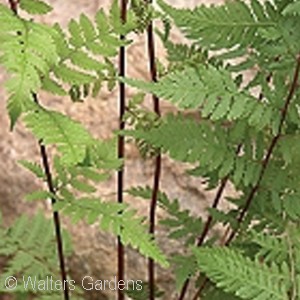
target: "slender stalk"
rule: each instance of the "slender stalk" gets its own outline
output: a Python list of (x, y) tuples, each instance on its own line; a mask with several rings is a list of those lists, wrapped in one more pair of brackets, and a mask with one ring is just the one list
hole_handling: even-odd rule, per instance
[[(59, 213), (55, 210), (53, 213), (53, 219), (55, 228), (56, 240), (60, 269), (62, 281), (64, 284), (64, 300), (68, 300), (70, 299), (69, 294), (69, 286), (67, 278), (67, 274), (65, 265), (65, 261), (63, 247), (63, 240), (61, 232), (61, 225)], [(39, 141), (40, 151), (44, 170), (46, 177), (48, 188), (48, 189), (51, 193), (55, 195), (55, 190), (53, 184), (52, 176), (48, 159), (48, 157), (45, 145), (43, 145), (42, 141)], [(56, 203), (55, 197), (50, 200), (52, 201), (52, 205)]]
[(204, 278), (204, 280), (200, 287), (199, 288), (192, 299), (192, 300), (196, 300), (199, 299), (200, 296), (206, 285), (208, 281), (208, 278)]
[[(241, 224), (259, 188), (264, 175), (271, 158), (273, 152), (275, 148), (282, 133), (283, 128), (284, 124), (287, 114), (289, 106), (294, 95), (298, 87), (298, 83), (300, 67), (300, 53), (297, 58), (297, 62), (292, 81), (290, 88), (283, 107), (281, 111), (281, 117), (279, 125), (277, 134), (273, 138), (270, 144), (265, 158), (262, 163), (262, 166), (257, 183), (253, 187), (250, 192), (246, 200), (246, 204), (240, 213), (237, 219), (238, 224)], [(237, 233), (238, 229), (238, 228), (232, 231), (225, 243), (226, 246), (228, 246), (234, 238)]]
[[(53, 211), (53, 220), (55, 229), (56, 243), (57, 247), (60, 270), (62, 281), (64, 284), (64, 300), (70, 300), (69, 293), (69, 286), (67, 278), (67, 274), (65, 264), (64, 252), (63, 247), (63, 240), (61, 232), (61, 225), (59, 213), (57, 211)], [(39, 145), (41, 157), (46, 178), (48, 189), (54, 196), (56, 192), (53, 183), (51, 171), (48, 159), (48, 156), (45, 145), (39, 140)], [(11, 10), (17, 15), (18, 13), (18, 8), (19, 0), (8, 0), (10, 5)], [(34, 92), (33, 97), (34, 101), (38, 104), (38, 100), (37, 96)], [(54, 197), (50, 199), (52, 200), (52, 206), (56, 201)]]
[[(150, 224), (149, 229), (149, 233), (155, 235), (156, 217), (156, 211), (158, 194), (161, 175), (161, 169), (162, 165), (161, 154), (158, 154), (155, 159), (155, 169), (154, 173), (152, 194), (150, 206), (149, 218)], [(155, 47), (154, 33), (153, 26), (152, 20), (147, 27), (147, 41), (148, 51), (149, 65), (152, 82), (157, 82), (157, 70), (155, 58), (156, 58)], [(149, 292), (149, 300), (155, 300), (155, 264), (153, 259), (149, 258), (148, 263), (148, 270)], [(160, 104), (158, 96), (153, 95), (153, 108), (155, 113), (159, 116), (161, 115), (160, 110)], [(150, 0), (145, 0), (149, 5), (153, 2)]]
[[(59, 213), (57, 211), (53, 211), (53, 219), (55, 230), (56, 241), (60, 270), (62, 281), (64, 284), (64, 300), (70, 300), (69, 293), (69, 284), (67, 278), (67, 274), (65, 264), (64, 252), (63, 247), (63, 238), (61, 232), (61, 225)], [(47, 151), (45, 146), (40, 139), (39, 144), (40, 152), (44, 171), (49, 192), (54, 195), (57, 194), (53, 184), (52, 175), (49, 162)], [(39, 105), (39, 102), (36, 94), (33, 92), (33, 97), (35, 102)], [(52, 206), (56, 203), (55, 197), (51, 198)]]
[[(197, 247), (203, 246), (202, 245), (209, 231), (213, 219), (211, 215), (209, 215), (206, 222), (202, 232), (198, 238), (196, 243)], [(217, 208), (221, 198), (226, 186), (229, 179), (229, 176), (227, 176), (222, 180), (221, 184), (218, 189), (212, 205), (212, 208)], [(178, 300), (182, 300), (185, 298), (188, 288), (190, 282), (190, 278), (187, 278), (181, 290)]]
[[(215, 196), (213, 203), (211, 207), (213, 208), (217, 208), (219, 204), (224, 191), (227, 184), (229, 180), (229, 175), (227, 175), (227, 176), (223, 178)], [(206, 237), (209, 232), (213, 219), (211, 215), (209, 215), (203, 229), (201, 234), (200, 235), (197, 240), (196, 247), (201, 247)], [(190, 282), (190, 278), (187, 278), (181, 290), (178, 300), (183, 300), (185, 297)], [(239, 144), (237, 148), (236, 154), (239, 154), (240, 150), (241, 150), (242, 144)]]
[(19, 1), (17, 0), (8, 0), (10, 7), (10, 8), (17, 16), (18, 12), (18, 5)]
[[(125, 125), (124, 118), (126, 103), (126, 94), (125, 85), (122, 81), (119, 84), (119, 129), (124, 131)], [(125, 251), (124, 246), (119, 235), (117, 239), (118, 265), (118, 281), (123, 280), (124, 282), (125, 274)], [(124, 177), (124, 167), (118, 171), (117, 178), (117, 197), (118, 203), (123, 203)], [(125, 76), (126, 60), (126, 55), (125, 46), (121, 46), (119, 53), (119, 75), (123, 77)], [(123, 160), (125, 152), (125, 141), (123, 136), (119, 135), (118, 138), (118, 158)], [(121, 18), (122, 22), (126, 23), (127, 13), (127, 0), (121, 0), (120, 9)], [(118, 300), (124, 300), (125, 296), (123, 290), (118, 289)], [(125, 37), (121, 35), (121, 39), (125, 39)]]

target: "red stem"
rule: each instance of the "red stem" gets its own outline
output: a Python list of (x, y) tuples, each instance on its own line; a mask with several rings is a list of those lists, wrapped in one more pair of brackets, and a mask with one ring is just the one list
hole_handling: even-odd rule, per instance
[[(229, 179), (229, 175), (227, 175), (227, 176), (223, 178), (215, 196), (213, 203), (211, 207), (213, 208), (217, 208), (219, 204), (224, 191)], [(209, 215), (206, 222), (202, 232), (200, 236), (198, 238), (196, 243), (197, 247), (201, 247), (206, 237), (209, 232), (213, 219), (211, 215)], [(188, 278), (185, 282), (181, 290), (178, 300), (182, 300), (184, 299), (190, 282), (190, 278)], [(242, 144), (239, 144), (237, 148), (236, 154), (237, 154), (241, 151)]]
[[(124, 131), (125, 125), (124, 118), (126, 103), (126, 94), (125, 85), (122, 81), (119, 84), (119, 129)], [(118, 263), (118, 281), (124, 281), (125, 275), (125, 250), (121, 240), (120, 236), (118, 236), (117, 241)], [(117, 178), (117, 195), (118, 203), (123, 203), (124, 177), (124, 167), (118, 171)], [(121, 46), (119, 53), (119, 74), (121, 77), (125, 77), (126, 59), (126, 55), (125, 46)], [(125, 152), (125, 141), (123, 136), (119, 135), (118, 138), (118, 158), (123, 160)], [(124, 24), (126, 22), (127, 14), (127, 0), (121, 0), (121, 5), (120, 9), (121, 19)], [(125, 296), (124, 291), (118, 288), (118, 300), (124, 300)], [(121, 36), (121, 39), (125, 39), (125, 36)]]
[[(69, 300), (70, 299), (69, 294), (69, 284), (67, 278), (67, 274), (65, 264), (64, 254), (63, 247), (63, 240), (61, 232), (61, 226), (59, 214), (56, 210), (53, 213), (53, 219), (55, 227), (56, 239), (57, 248), (58, 254), (62, 281), (64, 284), (64, 298), (65, 300)], [(46, 177), (47, 185), (48, 185), (48, 189), (51, 193), (55, 195), (56, 192), (54, 188), (53, 183), (51, 172), (45, 145), (43, 145), (41, 141), (39, 143), (43, 166)], [(53, 206), (56, 202), (55, 198), (51, 198)]]
[[(156, 211), (158, 194), (161, 175), (161, 171), (162, 163), (161, 156), (162, 155), (158, 154), (155, 159), (155, 169), (154, 173), (152, 194), (150, 206), (149, 218), (150, 222), (149, 231), (150, 234), (155, 235), (156, 217)], [(147, 39), (148, 49), (149, 65), (152, 82), (157, 82), (157, 71), (155, 57), (156, 57), (155, 50), (155, 44), (153, 26), (152, 20), (147, 27)], [(155, 264), (153, 259), (149, 258), (148, 263), (148, 269), (149, 291), (149, 300), (155, 300)], [(161, 115), (160, 110), (160, 105), (158, 96), (153, 95), (153, 108), (155, 113), (159, 116)], [(148, 1), (146, 0), (147, 3), (151, 4), (152, 0)]]
[(10, 5), (11, 10), (17, 15), (18, 13), (18, 7), (19, 1), (17, 0), (8, 0), (8, 1)]

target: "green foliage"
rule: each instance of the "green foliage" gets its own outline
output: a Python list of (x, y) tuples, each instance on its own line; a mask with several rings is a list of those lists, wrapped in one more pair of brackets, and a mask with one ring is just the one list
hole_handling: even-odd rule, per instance
[[(202, 222), (201, 218), (197, 218), (191, 215), (189, 210), (181, 210), (180, 205), (178, 199), (170, 200), (165, 193), (159, 192), (158, 199), (158, 204), (169, 216), (159, 221), (160, 223), (168, 228), (169, 235), (167, 236), (171, 239), (179, 240), (178, 239), (184, 240), (186, 245), (193, 244), (194, 241), (202, 227)], [(130, 195), (141, 198), (146, 199), (151, 199), (152, 195), (152, 191), (150, 187), (138, 187), (132, 188), (127, 191)]]
[[(102, 82), (107, 80), (110, 90), (115, 84), (116, 71), (110, 59), (116, 56), (120, 46), (127, 45), (128, 41), (120, 39), (119, 34), (126, 34), (135, 28), (135, 21), (131, 13), (127, 24), (121, 24), (116, 1), (112, 7), (108, 17), (103, 10), (99, 10), (93, 23), (85, 14), (81, 15), (79, 21), (71, 20), (68, 26), (70, 37), (66, 35), (58, 24), (52, 27), (40, 24), (15, 16), (13, 12), (4, 6), (0, 5), (0, 38), (1, 44), (0, 49), (1, 61), (12, 77), (6, 84), (10, 97), (8, 104), (12, 128), (22, 112), (33, 109), (33, 93), (37, 93), (41, 88), (54, 94), (63, 95), (68, 94), (63, 87), (64, 83), (71, 86), (69, 92), (72, 99), (81, 97), (81, 95), (74, 97), (74, 87), (85, 86), (83, 96), (86, 97), (88, 93), (87, 87), (91, 86), (91, 91), (95, 97), (98, 93)], [(50, 5), (38, 0), (22, 0), (19, 7), (31, 14), (41, 14), (48, 13), (51, 9)], [(101, 56), (103, 61), (98, 61)]]
[(260, 263), (259, 261), (252, 261), (237, 251), (225, 248), (221, 249), (215, 248), (204, 248), (200, 249), (196, 249), (195, 253), (198, 263), (200, 269), (207, 274), (212, 281), (216, 282), (218, 287), (220, 287), (227, 292), (233, 292), (242, 299), (288, 299), (288, 294), (290, 287), (289, 275), (286, 265), (278, 266), (273, 264), (269, 267)]
[(256, 0), (251, 1), (251, 5), (248, 6), (245, 2), (241, 1), (228, 2), (220, 6), (213, 6), (209, 7), (202, 5), (193, 10), (185, 9), (176, 9), (160, 0), (158, 2), (165, 13), (172, 17), (175, 23), (185, 34), (189, 39), (196, 40), (204, 46), (213, 50), (232, 47), (241, 44), (247, 46), (255, 41), (258, 30), (276, 26), (277, 13), (270, 1), (263, 4)]
[[(75, 223), (82, 220), (120, 237), (124, 245), (129, 245), (167, 268), (169, 264), (174, 272), (176, 290), (180, 291), (186, 282), (196, 277), (194, 289), (201, 289), (201, 299), (247, 299), (251, 300), (284, 299), (298, 299), (300, 292), (300, 248), (298, 231), (300, 211), (299, 166), (299, 70), (300, 36), (299, 1), (285, 0), (263, 1), (228, 1), (221, 5), (199, 6), (193, 9), (178, 9), (158, 0), (159, 11), (144, 1), (131, 1), (126, 23), (122, 21), (118, 1), (113, 1), (109, 12), (97, 11), (94, 19), (83, 14), (69, 22), (66, 31), (57, 24), (49, 26), (17, 16), (4, 6), (0, 4), (0, 61), (10, 75), (6, 85), (9, 96), (8, 105), (12, 128), (22, 113), (27, 127), (42, 145), (57, 147), (48, 171), (45, 166), (24, 160), (19, 163), (49, 186), (49, 170), (52, 183), (51, 192), (41, 188), (27, 195), (27, 201), (52, 199), (55, 211), (69, 216)], [(127, 129), (117, 133), (135, 141), (144, 159), (161, 153), (176, 161), (187, 163), (187, 176), (201, 177), (209, 190), (217, 189), (212, 206), (207, 209), (209, 217), (206, 223), (190, 209), (181, 209), (184, 199), (170, 200), (165, 193), (158, 191), (158, 204), (165, 215), (158, 223), (166, 228), (168, 241), (177, 240), (185, 246), (183, 253), (175, 250), (167, 259), (147, 230), (149, 224), (128, 205), (104, 200), (98, 193), (98, 185), (108, 179), (111, 171), (121, 170), (124, 162), (117, 158), (116, 139), (104, 141), (93, 137), (82, 124), (60, 113), (43, 107), (38, 101), (37, 93), (42, 89), (59, 96), (69, 95), (73, 102), (81, 102), (91, 95), (96, 97), (105, 83), (111, 92), (119, 80), (142, 91), (126, 103), (124, 120)], [(8, 255), (8, 263), (2, 276), (14, 274), (57, 274), (56, 258), (53, 249), (53, 228), (39, 215), (31, 220), (23, 216), (9, 229), (0, 228), (0, 254)], [(116, 63), (120, 47), (127, 47), (131, 42), (128, 38), (145, 31), (155, 18), (161, 19), (164, 30), (156, 32), (166, 50), (167, 63), (157, 59), (158, 80), (147, 82), (130, 78), (119, 78)], [(175, 113), (159, 116), (145, 108), (144, 100), (147, 93), (168, 101), (181, 111)], [(39, 0), (21, 0), (18, 7), (31, 15), (49, 13), (52, 7)], [(129, 188), (130, 195), (148, 200), (154, 196), (150, 187)], [(174, 23), (183, 33), (188, 40), (178, 44), (171, 40), (171, 30)], [(145, 283), (142, 291), (129, 291), (127, 295), (133, 299), (145, 299), (149, 297), (149, 287)], [(229, 183), (240, 193), (230, 198), (223, 195)], [(218, 243), (220, 225), (228, 226), (228, 230)], [(54, 299), (57, 295), (44, 294), (40, 299)], [(228, 205), (218, 207), (218, 200), (225, 201)], [(196, 247), (200, 240), (204, 233), (203, 245)], [(231, 233), (234, 240), (227, 240)], [(156, 297), (163, 295), (159, 290)]]
[(39, 164), (24, 160), (20, 160), (19, 163), (21, 165), (28, 170), (33, 173), (36, 177), (41, 179), (45, 179), (45, 175), (43, 170), (41, 166)]
[(153, 237), (148, 234), (144, 222), (143, 218), (135, 216), (136, 212), (132, 209), (128, 209), (126, 204), (104, 202), (99, 199), (91, 198), (86, 198), (76, 199), (72, 198), (71, 194), (68, 194), (66, 198), (54, 204), (54, 209), (61, 210), (66, 214), (72, 216), (72, 220), (75, 222), (81, 219), (85, 218), (89, 224), (93, 224), (100, 219), (100, 227), (102, 230), (111, 231), (116, 235), (120, 236), (123, 244), (126, 245), (130, 244), (133, 248), (137, 248), (141, 254), (152, 258), (158, 262), (163, 266), (168, 267), (168, 262), (155, 243)]
[(33, 100), (32, 93), (38, 91), (41, 87), (41, 77), (45, 75), (49, 72), (51, 66), (57, 64), (58, 57), (54, 41), (52, 37), (53, 33), (52, 29), (46, 26), (21, 19), (14, 15), (9, 9), (0, 4), (0, 38), (1, 42), (0, 51), (1, 63), (12, 76), (6, 83), (6, 87), (9, 93), (8, 109), (11, 120), (11, 127), (13, 127), (16, 121), (22, 112), (32, 108), (32, 104)]
[[(69, 93), (73, 100), (77, 100), (86, 97), (91, 90), (93, 96), (97, 95), (101, 87), (103, 81), (107, 81), (110, 91), (115, 85), (116, 70), (110, 59), (117, 56), (120, 46), (128, 45), (130, 42), (124, 39), (120, 39), (120, 35), (126, 35), (135, 28), (135, 20), (132, 14), (129, 14), (128, 21), (124, 24), (121, 23), (119, 9), (115, 0), (111, 8), (109, 16), (105, 14), (102, 8), (97, 13), (93, 22), (87, 15), (81, 14), (79, 20), (72, 19), (68, 25), (68, 37), (57, 23), (54, 27), (55, 31), (53, 35), (56, 45), (59, 58), (59, 63), (50, 70), (52, 71), (43, 81), (43, 88), (53, 93), (60, 94), (64, 93), (61, 82), (70, 85)], [(84, 90), (82, 94), (79, 92), (81, 86)]]
[(41, 140), (46, 144), (56, 144), (62, 155), (62, 161), (66, 164), (75, 164), (83, 161), (86, 154), (86, 148), (94, 142), (91, 136), (82, 126), (82, 125), (57, 112), (43, 109), (44, 108), (37, 108), (36, 110), (26, 115), (25, 122), (28, 128), (30, 128), (37, 138)]
[[(51, 276), (56, 279), (59, 279), (59, 273), (56, 266), (57, 262), (56, 244), (55, 242), (54, 229), (51, 220), (46, 219), (40, 211), (36, 216), (30, 218), (24, 215), (18, 218), (11, 227), (5, 227), (1, 223), (0, 232), (1, 239), (0, 244), (0, 254), (5, 256), (8, 260), (3, 273), (1, 275), (1, 283), (3, 284), (6, 278), (10, 276), (16, 276), (16, 278), (29, 277), (41, 279), (45, 279), (47, 276)], [(65, 247), (65, 255), (70, 255), (72, 250), (69, 238), (64, 231)], [(24, 286), (20, 284), (16, 290), (24, 291)], [(3, 292), (7, 291), (5, 287), (1, 285), (1, 291)], [(32, 290), (30, 284), (27, 289)]]
[(50, 6), (46, 3), (42, 1), (38, 0), (21, 0), (20, 3), (20, 8), (30, 14), (46, 14), (53, 10), (51, 6)]
[(175, 279), (176, 289), (179, 291), (183, 286), (186, 280), (190, 278), (196, 274), (197, 270), (197, 264), (195, 256), (191, 254), (192, 255), (174, 255), (172, 258), (172, 263), (174, 264), (175, 268)]

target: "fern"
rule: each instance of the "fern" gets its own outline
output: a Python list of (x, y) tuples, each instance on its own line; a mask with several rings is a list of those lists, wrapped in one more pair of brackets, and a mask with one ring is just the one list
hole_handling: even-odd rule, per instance
[(194, 255), (182, 256), (184, 255), (174, 255), (172, 258), (172, 262), (175, 266), (175, 280), (176, 289), (179, 290), (182, 288), (186, 280), (191, 277), (195, 275), (197, 271), (197, 263), (196, 259)]
[[(165, 193), (159, 192), (158, 199), (158, 205), (170, 216), (160, 220), (161, 224), (168, 228), (169, 233), (168, 236), (171, 239), (177, 240), (181, 239), (185, 240), (186, 245), (193, 243), (202, 227), (202, 222), (201, 218), (193, 217), (188, 210), (181, 210), (180, 205), (178, 199), (170, 200)], [(127, 191), (130, 195), (137, 197), (145, 199), (151, 199), (152, 193), (151, 188), (147, 186), (146, 188), (138, 187), (132, 188)]]
[(234, 158), (235, 156), (234, 149), (226, 149), (226, 135), (219, 127), (215, 128), (208, 123), (203, 122), (201, 125), (191, 118), (180, 116), (168, 115), (162, 122), (160, 126), (145, 131), (140, 129), (129, 131), (124, 131), (123, 134), (129, 135), (139, 139), (143, 139), (148, 143), (161, 150), (168, 153), (173, 159), (185, 162), (200, 162), (211, 170), (213, 170), (221, 166), (223, 160), (226, 160), (226, 165), (222, 173), (225, 175), (231, 171), (234, 165)]
[(257, 261), (252, 261), (238, 252), (232, 249), (217, 249), (204, 248), (202, 249), (196, 249), (195, 253), (198, 263), (200, 269), (207, 274), (212, 281), (216, 282), (217, 286), (222, 288), (226, 292), (232, 292), (239, 297), (243, 299), (288, 299), (288, 294), (290, 285), (289, 275), (284, 264), (280, 268), (274, 264), (269, 267), (261, 264)]
[[(0, 52), (2, 63), (13, 77), (6, 84), (10, 97), (8, 104), (12, 129), (21, 113), (34, 108), (32, 93), (36, 93), (42, 88), (55, 94), (66, 95), (62, 82), (74, 86), (93, 85), (93, 91), (94, 97), (98, 92), (100, 81), (107, 80), (110, 86), (114, 86), (116, 72), (109, 58), (117, 56), (120, 45), (127, 45), (128, 41), (120, 40), (118, 33), (126, 34), (135, 28), (135, 23), (132, 13), (127, 24), (119, 24), (119, 16), (116, 12), (118, 8), (115, 3), (108, 18), (103, 10), (99, 10), (94, 24), (86, 15), (82, 14), (79, 21), (71, 20), (68, 27), (71, 38), (67, 37), (58, 24), (52, 27), (28, 21), (14, 15), (9, 9), (2, 5), (0, 7), (0, 21), (1, 25), (0, 36), (1, 43)], [(22, 0), (20, 4), (21, 9), (33, 14), (41, 14), (49, 12), (52, 8), (47, 4), (38, 0)], [(94, 56), (104, 56), (102, 62)]]
[(8, 9), (4, 6), (0, 4), (0, 21), (1, 25), (0, 34), (1, 45), (0, 48), (0, 55), (2, 64), (13, 77), (7, 81), (6, 86), (10, 95), (8, 103), (8, 110), (10, 115), (12, 128), (22, 112), (32, 108), (33, 102), (32, 93), (38, 91), (42, 85), (41, 81), (41, 77), (49, 72), (50, 66), (56, 64), (58, 60), (58, 56), (52, 35), (53, 31), (44, 25), (37, 24), (17, 17)]
[(158, 262), (163, 266), (168, 266), (168, 262), (155, 243), (152, 237), (147, 233), (145, 225), (143, 223), (143, 218), (137, 217), (135, 215), (135, 211), (127, 208), (126, 204), (111, 203), (107, 203), (95, 198), (84, 198), (80, 199), (68, 198), (56, 203), (54, 207), (58, 210), (62, 210), (65, 214), (70, 215), (75, 222), (85, 217), (89, 224), (95, 223), (96, 221), (100, 220), (100, 228), (112, 232), (116, 235), (120, 236), (123, 244), (126, 245), (130, 244), (133, 247), (138, 249), (141, 254), (152, 258)]
[(60, 59), (58, 64), (52, 68), (51, 73), (43, 79), (43, 88), (51, 92), (59, 94), (64, 93), (61, 83), (61, 81), (71, 86), (92, 86), (93, 96), (98, 94), (102, 81), (107, 81), (110, 89), (114, 84), (116, 75), (116, 71), (110, 59), (118, 55), (119, 46), (129, 45), (128, 41), (119, 38), (119, 34), (126, 34), (135, 29), (135, 19), (130, 12), (128, 16), (128, 20), (125, 24), (121, 24), (119, 11), (116, 0), (114, 1), (111, 8), (109, 16), (106, 15), (102, 9), (98, 11), (95, 17), (95, 21), (90, 20), (86, 15), (81, 14), (78, 21), (72, 19), (68, 25), (68, 29), (70, 37), (69, 39), (57, 23), (54, 27), (55, 31), (53, 35)]
[[(185, 109), (200, 109), (203, 117), (209, 117), (212, 121), (221, 120), (227, 120), (231, 121), (241, 119), (248, 119), (249, 125), (258, 127), (260, 129), (274, 122), (273, 121), (278, 115), (274, 107), (256, 101), (255, 98), (245, 91), (240, 91), (232, 79), (230, 73), (225, 70), (215, 68), (214, 66), (209, 65), (207, 66), (199, 66), (195, 69), (190, 67), (183, 70), (176, 71), (167, 75), (159, 83), (149, 83), (131, 79), (121, 79), (126, 83), (143, 91), (152, 93), (159, 97), (166, 99), (180, 108)], [(263, 114), (265, 118), (261, 118)]]
[[(2, 226), (0, 230), (1, 240), (0, 254), (5, 255), (8, 259), (8, 261), (4, 271), (1, 275), (1, 282), (4, 283), (5, 278), (13, 275), (19, 277), (35, 277), (42, 279), (46, 278), (48, 276), (52, 276), (55, 278), (59, 278), (59, 274), (56, 269), (56, 263), (57, 259), (56, 248), (54, 237), (54, 229), (50, 220), (45, 219), (41, 212), (30, 218), (24, 215), (17, 219), (15, 223), (11, 227), (7, 228)], [(70, 255), (72, 249), (70, 243), (67, 238), (66, 233), (64, 233), (66, 244), (65, 250), (66, 255)], [(20, 284), (18, 288), (19, 289), (24, 291), (24, 287)], [(6, 291), (5, 287), (1, 286), (1, 291)]]
[(62, 161), (66, 164), (75, 164), (83, 161), (86, 154), (86, 148), (94, 142), (91, 136), (79, 123), (72, 121), (67, 117), (57, 112), (52, 111), (48, 111), (42, 108), (37, 108), (36, 110), (26, 115), (25, 122), (28, 128), (30, 128), (37, 138), (43, 140), (43, 143), (48, 144), (56, 144), (59, 150), (62, 154)]
[(254, 233), (253, 231), (253, 236), (252, 240), (253, 242), (261, 247), (257, 254), (258, 257), (263, 257), (263, 259), (267, 262), (271, 262), (275, 261), (276, 262), (281, 263), (287, 260), (288, 250), (288, 245), (285, 238), (281, 237), (269, 236), (269, 235), (261, 233)]
[(46, 180), (45, 176), (44, 172), (42, 168), (39, 164), (24, 160), (20, 160), (19, 163), (25, 168), (34, 174), (38, 178)]
[(202, 5), (193, 10), (183, 9), (176, 9), (159, 0), (158, 2), (160, 6), (168, 15), (172, 17), (175, 23), (185, 34), (190, 39), (195, 40), (202, 45), (213, 50), (225, 48), (231, 48), (240, 44), (247, 46), (255, 41), (257, 37), (258, 30), (276, 26), (276, 21), (278, 14), (270, 1), (263, 4), (256, 0), (253, 0), (249, 6), (242, 1), (229, 2), (223, 5), (207, 7)]
[(38, 0), (21, 0), (20, 3), (20, 8), (30, 14), (46, 14), (53, 10), (51, 6), (50, 6), (46, 3), (42, 1)]

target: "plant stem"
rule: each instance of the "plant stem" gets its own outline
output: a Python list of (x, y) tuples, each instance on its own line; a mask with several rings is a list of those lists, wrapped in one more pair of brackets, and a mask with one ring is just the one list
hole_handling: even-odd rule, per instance
[[(125, 85), (123, 82), (119, 82), (119, 129), (124, 131), (125, 125), (124, 118), (126, 103), (126, 94)], [(124, 246), (119, 235), (117, 239), (118, 265), (118, 281), (123, 280), (124, 282), (125, 274), (125, 251)], [(118, 203), (123, 203), (124, 177), (124, 166), (118, 171), (117, 178), (117, 197)], [(126, 55), (125, 46), (121, 46), (119, 53), (119, 76), (125, 77), (126, 59)], [(125, 143), (124, 136), (118, 135), (118, 158), (123, 160), (125, 151)], [(121, 0), (120, 10), (121, 20), (124, 24), (126, 22), (127, 14), (127, 0)], [(123, 290), (118, 289), (118, 300), (124, 300), (125, 296)], [(119, 38), (124, 39), (126, 38), (123, 35)]]
[(273, 152), (275, 148), (282, 133), (283, 128), (284, 124), (287, 114), (289, 106), (298, 86), (298, 82), (300, 67), (300, 54), (298, 54), (296, 67), (294, 73), (291, 85), (283, 107), (281, 111), (281, 117), (279, 125), (277, 134), (273, 138), (270, 144), (265, 158), (262, 163), (262, 167), (257, 182), (253, 187), (250, 192), (246, 200), (246, 203), (244, 207), (237, 218), (238, 228), (232, 231), (225, 243), (226, 246), (228, 246), (234, 238), (246, 214), (249, 209), (253, 199), (257, 192), (259, 188), (264, 175), (271, 158)]
[[(229, 180), (229, 175), (228, 175), (223, 178), (215, 196), (213, 203), (211, 207), (216, 209), (218, 206), (220, 202), (220, 200), (222, 196), (226, 186)], [(211, 215), (209, 215), (203, 229), (201, 234), (200, 235), (197, 240), (196, 247), (201, 247), (206, 237), (209, 232), (213, 219)], [(184, 299), (190, 282), (190, 278), (187, 278), (181, 290), (178, 300), (182, 300)], [(238, 155), (242, 147), (242, 144), (239, 144), (237, 148), (236, 154)]]
[[(63, 240), (61, 232), (61, 227), (59, 214), (56, 210), (53, 213), (53, 218), (55, 229), (56, 237), (56, 241), (60, 267), (62, 281), (64, 284), (64, 298), (65, 300), (69, 300), (70, 299), (69, 294), (69, 289), (68, 285), (67, 274), (65, 265), (65, 261), (63, 247)], [(50, 192), (55, 195), (55, 189), (54, 189), (52, 177), (46, 149), (45, 145), (43, 145), (42, 141), (39, 141), (40, 151), (44, 170), (46, 177), (49, 192)], [(55, 197), (50, 200), (52, 201), (52, 205), (56, 203)]]
[[(53, 220), (55, 229), (56, 241), (57, 248), (60, 267), (61, 277), (64, 284), (64, 300), (68, 300), (70, 299), (69, 295), (69, 291), (66, 268), (65, 266), (65, 262), (63, 246), (63, 238), (61, 232), (61, 225), (59, 213), (57, 211), (53, 211)], [(44, 171), (49, 192), (55, 196), (56, 192), (53, 184), (52, 175), (48, 158), (48, 156), (45, 145), (43, 143), (40, 139), (39, 144), (40, 152)], [(39, 105), (39, 102), (36, 94), (33, 92), (33, 97), (35, 102)], [(53, 206), (56, 202), (56, 199), (54, 197), (50, 199)]]
[(18, 7), (19, 1), (17, 0), (8, 0), (8, 1), (10, 5), (10, 8), (17, 16), (18, 12)]
[[(221, 180), (221, 184), (218, 189), (212, 205), (212, 208), (217, 208), (228, 181), (229, 179), (229, 175)], [(203, 246), (202, 245), (209, 231), (213, 219), (211, 215), (209, 215), (206, 222), (202, 232), (200, 236), (198, 237), (196, 245), (197, 245), (197, 247)], [(187, 278), (181, 290), (178, 300), (182, 300), (184, 299), (190, 282), (190, 278)]]
[[(160, 180), (161, 176), (161, 169), (162, 165), (161, 154), (158, 154), (155, 158), (155, 169), (154, 173), (152, 194), (150, 206), (149, 219), (150, 222), (149, 231), (150, 234), (155, 235), (156, 215), (157, 200), (158, 196)], [(147, 28), (147, 41), (148, 51), (149, 65), (152, 82), (157, 82), (157, 70), (155, 58), (156, 58), (155, 47), (154, 32), (153, 27), (153, 23), (151, 20)], [(149, 291), (149, 300), (155, 300), (155, 264), (153, 259), (149, 257), (148, 264), (148, 269)], [(160, 102), (157, 96), (153, 95), (153, 108), (155, 113), (159, 116), (161, 115), (160, 110)], [(153, 2), (150, 0), (145, 0), (149, 5)]]

